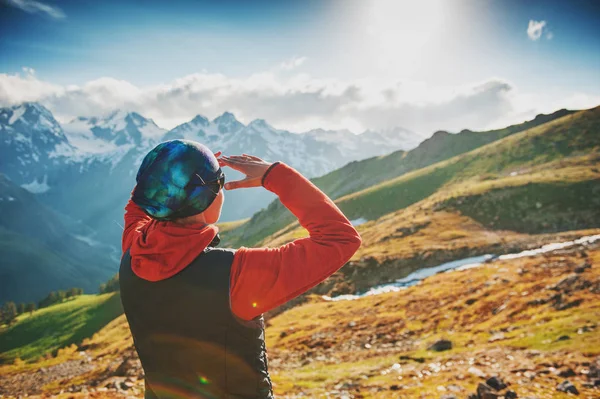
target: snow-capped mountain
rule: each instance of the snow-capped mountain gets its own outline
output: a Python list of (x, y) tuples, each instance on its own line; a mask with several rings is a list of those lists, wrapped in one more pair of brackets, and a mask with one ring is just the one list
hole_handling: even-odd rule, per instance
[[(164, 136), (165, 140), (180, 138), (199, 141), (215, 151), (222, 151), (227, 154), (251, 153), (268, 160), (279, 160), (290, 164), (308, 176), (317, 176), (335, 167), (335, 162), (314, 152), (309, 154), (310, 144), (315, 144), (312, 138), (282, 130), (275, 129), (262, 119), (256, 119), (246, 126), (237, 120), (233, 114), (227, 112), (211, 121), (199, 114), (191, 121), (178, 126)], [(325, 144), (324, 147), (334, 147), (329, 144)]]
[(164, 140), (183, 138), (202, 142), (215, 151), (222, 151), (228, 154), (251, 153), (270, 161), (280, 160), (291, 165), (309, 177), (315, 177), (329, 172), (351, 161), (384, 154), (399, 149), (407, 150), (417, 146), (420, 141), (421, 136), (402, 128), (379, 131), (368, 131), (358, 135), (346, 130), (335, 131), (319, 129), (300, 134), (274, 128), (262, 119), (257, 119), (246, 125), (238, 121), (233, 114), (227, 112), (211, 121), (199, 114), (191, 121), (178, 126), (170, 131), (164, 136)]
[(49, 189), (48, 182), (49, 176), (64, 162), (58, 154), (74, 155), (76, 152), (74, 147), (70, 144), (61, 127), (49, 110), (36, 103), (26, 103), (8, 108), (0, 108), (0, 171), (10, 178), (13, 182), (35, 193), (45, 192)]
[(161, 139), (166, 130), (159, 127), (150, 119), (145, 118), (136, 112), (115, 111), (104, 117), (93, 117), (89, 118), (79, 117), (63, 126), (65, 134), (70, 142), (80, 153), (93, 154), (111, 152), (121, 146), (126, 146), (130, 148), (134, 146), (149, 145)]
[[(368, 131), (358, 136), (348, 131), (334, 131), (316, 130), (300, 134), (274, 128), (264, 120), (257, 119), (246, 125), (237, 120), (232, 113), (226, 112), (212, 120), (200, 115), (167, 132), (152, 121), (135, 112), (116, 111), (100, 117), (79, 117), (61, 126), (54, 118), (51, 112), (39, 104), (29, 103), (18, 106), (0, 109), (0, 173), (4, 173), (16, 184), (34, 193), (48, 206), (88, 226), (97, 233), (93, 239), (118, 246), (122, 230), (123, 210), (135, 182), (135, 175), (145, 154), (159, 142), (171, 139), (182, 138), (200, 141), (213, 150), (229, 154), (251, 153), (269, 161), (282, 161), (296, 168), (309, 177), (321, 176), (351, 161), (414, 146), (419, 136), (402, 129), (383, 131)], [(228, 191), (222, 215), (223, 221), (249, 217), (274, 199), (273, 193), (258, 189)], [(227, 180), (242, 178), (239, 172), (226, 169)]]

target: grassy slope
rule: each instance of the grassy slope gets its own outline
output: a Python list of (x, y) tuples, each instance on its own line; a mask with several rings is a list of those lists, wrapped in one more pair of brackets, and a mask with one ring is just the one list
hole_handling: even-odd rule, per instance
[[(566, 250), (533, 258), (499, 261), (474, 269), (437, 275), (429, 278), (419, 285), (403, 291), (364, 298), (354, 301), (326, 302), (318, 298), (271, 319), (267, 328), (270, 366), (276, 394), (320, 398), (350, 394), (365, 398), (413, 397), (439, 398), (450, 385), (458, 386), (460, 397), (466, 397), (484, 379), (476, 375), (478, 369), (484, 376), (499, 375), (522, 397), (568, 398), (554, 389), (564, 378), (555, 374), (569, 367), (577, 374), (569, 378), (578, 388), (582, 397), (594, 397), (594, 390), (585, 387), (587, 364), (600, 354), (600, 335), (596, 333), (600, 320), (600, 247), (597, 243), (591, 247)], [(125, 319), (122, 315), (85, 342), (97, 368), (88, 374), (47, 386), (47, 393), (55, 393), (72, 384), (88, 384), (108, 378), (105, 370), (130, 355), (132, 342)], [(575, 284), (557, 289), (551, 288), (585, 263), (591, 266), (579, 274)], [(430, 344), (441, 338), (452, 340), (453, 349), (445, 352), (434, 352), (427, 349)], [(561, 311), (553, 301), (545, 302), (557, 293), (561, 294), (561, 304), (572, 304)], [(32, 364), (0, 369), (0, 373), (31, 369)], [(103, 391), (101, 397), (122, 397), (117, 391)], [(67, 394), (71, 398), (85, 397), (86, 394)], [(524, 376), (525, 372), (534, 372), (534, 380)], [(62, 360), (77, 358), (67, 352)], [(141, 390), (143, 382), (137, 379), (136, 385)], [(565, 334), (569, 339), (559, 340)]]
[[(537, 375), (536, 384), (521, 381), (515, 369), (534, 370), (547, 369), (549, 363), (560, 369), (565, 365), (579, 372), (585, 368), (584, 362), (599, 354), (600, 336), (595, 330), (600, 320), (600, 250), (575, 251), (494, 263), (481, 268), (433, 276), (420, 285), (404, 291), (339, 303), (317, 302), (295, 308), (273, 319), (267, 335), (275, 362), (274, 378), (281, 393), (302, 392), (315, 397), (341, 382), (350, 381), (362, 387), (361, 393), (370, 392), (365, 397), (388, 397), (391, 384), (403, 385), (402, 397), (440, 397), (438, 386), (454, 383), (472, 392), (480, 379), (467, 370), (473, 365), (488, 375), (497, 374), (513, 383), (512, 387), (522, 396), (561, 397), (553, 388), (563, 379), (551, 373)], [(579, 275), (577, 284), (560, 290), (549, 289), (586, 262), (592, 267)], [(564, 304), (581, 302), (566, 310), (557, 310), (552, 303), (532, 304), (536, 300), (545, 300), (560, 292)], [(440, 338), (450, 339), (455, 347), (451, 351), (439, 353), (426, 350), (430, 344)], [(424, 364), (400, 359), (398, 354), (424, 359)], [(578, 374), (574, 379), (580, 390), (585, 374)], [(389, 370), (394, 363), (402, 365), (398, 371)], [(557, 339), (564, 335), (571, 337), (563, 342)], [(381, 393), (368, 388), (384, 387)], [(540, 350), (542, 354), (531, 353), (531, 349)]]
[[(574, 219), (569, 227), (580, 229), (598, 227), (598, 196), (594, 196), (598, 189), (600, 154), (600, 107), (568, 116), (494, 142), (470, 152), (401, 176), (353, 194), (347, 195), (335, 201), (350, 219), (363, 218), (375, 221), (359, 227), (359, 231), (368, 235), (369, 229), (381, 230), (380, 222), (394, 219), (394, 224), (401, 225), (408, 218), (418, 218), (446, 208), (470, 211), (478, 215), (494, 206), (493, 217), (504, 217), (501, 227), (523, 232), (537, 233), (557, 231), (565, 223), (557, 222), (555, 218), (565, 219), (579, 212), (579, 225)], [(263, 243), (277, 245), (306, 234), (295, 222), (265, 239)], [(494, 197), (476, 204), (466, 198), (492, 192)], [(527, 227), (518, 216), (527, 213), (537, 220), (536, 224)], [(548, 212), (564, 206), (568, 201), (575, 201), (570, 206), (572, 213)], [(369, 247), (377, 243), (366, 240), (361, 251), (369, 251)], [(545, 195), (542, 200), (530, 194), (538, 190)], [(490, 221), (478, 218), (492, 227)]]
[(600, 107), (594, 109), (567, 116), (532, 129), (505, 138), (479, 148), (470, 152), (407, 174), (359, 192), (340, 198), (337, 202), (341, 208), (350, 218), (363, 217), (371, 220), (424, 199), (435, 192), (443, 191), (446, 196), (451, 197), (456, 195), (451, 186), (459, 182), (466, 183), (471, 191), (478, 185), (490, 185), (489, 180), (497, 180), (510, 185), (521, 185), (529, 180), (521, 176), (517, 179), (504, 179), (514, 173), (518, 175), (529, 174), (535, 179), (534, 172), (546, 170), (554, 170), (563, 166), (561, 160), (575, 156), (578, 160), (574, 166), (581, 165), (592, 168), (600, 162)]
[(572, 111), (560, 110), (548, 115), (538, 115), (534, 120), (501, 129), (481, 132), (464, 130), (456, 134), (452, 134), (442, 131), (438, 131), (430, 138), (421, 143), (418, 147), (409, 152), (399, 151), (386, 155), (365, 160), (353, 162), (324, 176), (314, 179), (314, 183), (331, 197), (336, 198), (364, 189), (414, 170), (422, 168), (430, 165), (470, 151), (513, 134), (532, 128), (572, 113)]
[(100, 295), (83, 295), (56, 305), (36, 311), (31, 315), (27, 314), (19, 316), (17, 323), (0, 332), (0, 362), (9, 362), (18, 357), (23, 360), (30, 360), (35, 359), (57, 349), (74, 343), (78, 344), (85, 338), (90, 337), (112, 320), (123, 313), (119, 295), (114, 293)]
[[(501, 129), (485, 132), (476, 132), (465, 130), (457, 134), (450, 134), (446, 132), (438, 132), (409, 152), (399, 151), (387, 155), (349, 163), (345, 166), (324, 176), (314, 179), (313, 182), (333, 199), (370, 187), (385, 181), (467, 152), (489, 143), (569, 114), (572, 111), (561, 110), (549, 115), (540, 115), (531, 121)], [(224, 244), (234, 246), (245, 245), (249, 246), (258, 244), (266, 237), (281, 229), (294, 220), (293, 216), (276, 200), (269, 205), (266, 209), (257, 213), (246, 223), (224, 236)]]

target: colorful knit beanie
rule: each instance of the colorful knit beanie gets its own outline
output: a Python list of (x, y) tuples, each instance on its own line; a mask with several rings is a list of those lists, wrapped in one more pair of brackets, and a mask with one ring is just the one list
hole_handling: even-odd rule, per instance
[(189, 140), (171, 140), (159, 144), (145, 156), (136, 177), (137, 184), (132, 195), (132, 200), (146, 212), (151, 217), (158, 220), (173, 220), (201, 213), (208, 208), (217, 196), (224, 183), (224, 175), (214, 154), (205, 146), (197, 142)]

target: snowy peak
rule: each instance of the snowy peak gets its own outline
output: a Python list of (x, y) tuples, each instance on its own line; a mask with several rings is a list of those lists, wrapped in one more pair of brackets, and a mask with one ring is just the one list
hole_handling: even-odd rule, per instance
[(245, 128), (243, 124), (237, 120), (231, 112), (226, 112), (211, 121), (199, 114), (189, 122), (179, 125), (167, 133), (162, 140), (183, 139), (196, 140), (208, 145), (220, 144), (228, 140), (238, 132)]
[(190, 123), (193, 125), (200, 126), (204, 126), (204, 127), (208, 126), (210, 122), (209, 121), (206, 117), (203, 116), (198, 114), (196, 117), (194, 117)]
[(69, 143), (62, 129), (49, 110), (37, 103), (24, 103), (17, 106), (0, 108), (0, 159), (2, 159), (3, 172), (16, 184), (20, 185), (29, 190), (37, 192), (44, 192), (48, 190), (47, 174), (60, 161), (56, 159), (62, 155), (71, 155), (76, 151)]
[(276, 130), (271, 126), (263, 119), (255, 119), (247, 126), (250, 127), (257, 129), (265, 129)]
[(152, 119), (148, 119), (135, 112), (129, 112), (120, 110), (116, 110), (103, 117), (81, 117), (77, 118), (65, 125), (65, 131), (70, 142), (81, 151), (87, 153), (102, 153), (114, 150), (120, 146), (129, 145), (144, 145), (159, 141), (166, 131), (157, 126)]
[(220, 133), (230, 133), (238, 131), (245, 127), (242, 123), (238, 121), (232, 113), (228, 112), (224, 112), (222, 115), (214, 119), (213, 122), (217, 126)]
[(13, 129), (18, 130), (30, 130), (43, 131), (56, 136), (59, 140), (63, 140), (64, 136), (61, 128), (59, 124), (48, 109), (37, 103), (29, 102), (14, 106), (0, 109), (0, 123)]

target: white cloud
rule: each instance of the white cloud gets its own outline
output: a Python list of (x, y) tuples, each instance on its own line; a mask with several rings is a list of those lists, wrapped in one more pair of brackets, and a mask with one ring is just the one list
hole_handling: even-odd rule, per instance
[[(536, 41), (540, 39), (545, 29), (547, 31), (546, 24), (547, 24), (545, 20), (540, 21), (530, 20), (528, 25), (527, 32), (529, 39)], [(551, 33), (547, 32), (547, 38), (550, 39), (552, 38)]]
[[(165, 84), (141, 88), (126, 81), (109, 78), (100, 78), (81, 85), (63, 86), (40, 80), (28, 68), (25, 74), (0, 74), (0, 107), (25, 101), (39, 101), (53, 111), (60, 121), (67, 121), (75, 117), (100, 115), (118, 108), (136, 111), (155, 120), (162, 127), (171, 128), (180, 123), (188, 121), (198, 114), (213, 118), (225, 111), (231, 111), (243, 122), (247, 123), (256, 118), (263, 118), (276, 127), (293, 131), (304, 131), (314, 128), (338, 129), (347, 128), (357, 132), (364, 130), (400, 126), (425, 135), (441, 128), (456, 131), (464, 128), (477, 129), (499, 126), (515, 121), (519, 122), (531, 117), (542, 110), (546, 112), (555, 110), (566, 105), (552, 104), (543, 98), (535, 98), (519, 92), (511, 83), (496, 78), (459, 87), (430, 86), (424, 83), (397, 81), (384, 84), (372, 79), (345, 81), (330, 79), (317, 79), (303, 73), (279, 73), (272, 71), (251, 75), (244, 78), (232, 78), (224, 75), (204, 72), (188, 75)], [(580, 95), (569, 103), (593, 106), (596, 99)]]
[(48, 4), (33, 0), (5, 0), (6, 3), (12, 6), (20, 9), (28, 13), (39, 13), (44, 14), (52, 18), (57, 19), (62, 19), (66, 17), (63, 11), (59, 8)]

